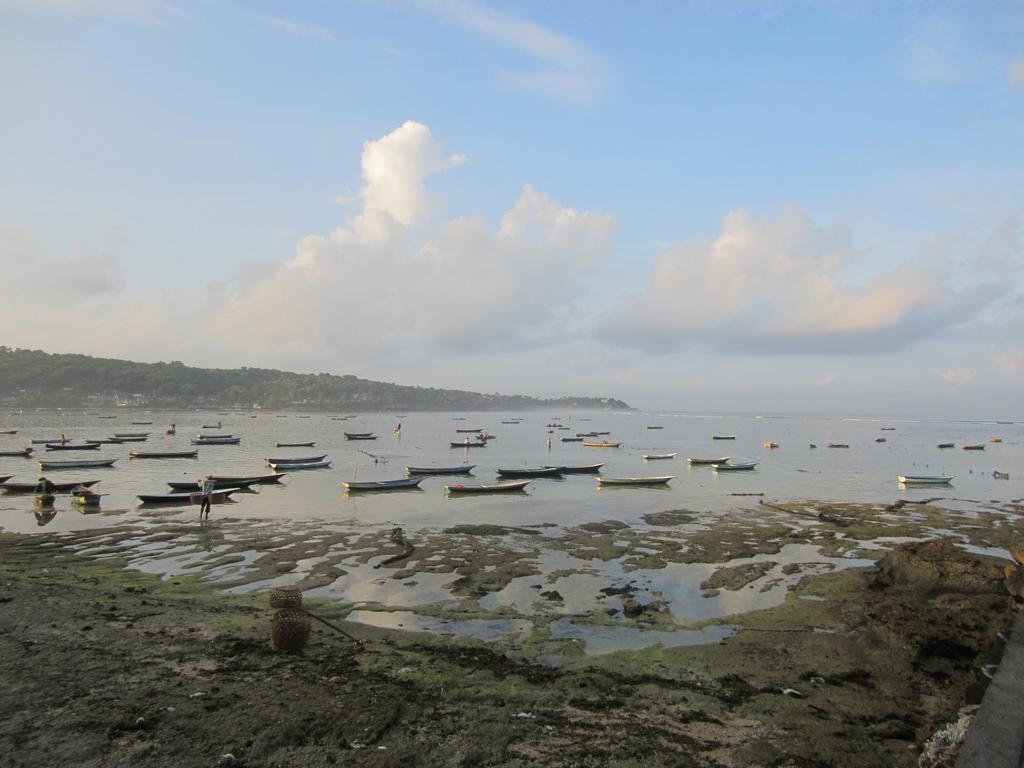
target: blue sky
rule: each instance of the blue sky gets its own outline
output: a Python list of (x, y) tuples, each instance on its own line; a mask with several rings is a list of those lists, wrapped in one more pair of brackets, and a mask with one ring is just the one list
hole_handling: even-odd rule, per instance
[(491, 3), (438, 0), (231, 2), (212, 0), (0, 0), (0, 79), (8, 118), (0, 122), (0, 265), (12, 278), (50, 292), (55, 308), (40, 317), (27, 295), (0, 308), (10, 345), (207, 365), (255, 365), (347, 373), (412, 383), (537, 394), (610, 394), (649, 408), (922, 412), (961, 416), (1024, 416), (1018, 404), (1024, 370), (1021, 219), (1024, 214), (1024, 15), (1023, 3), (739, 2), (648, 3), (628, 12), (620, 3)]

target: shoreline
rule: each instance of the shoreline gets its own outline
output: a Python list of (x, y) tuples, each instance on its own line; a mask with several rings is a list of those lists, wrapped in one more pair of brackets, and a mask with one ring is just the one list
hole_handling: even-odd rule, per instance
[[(344, 621), (354, 604), (307, 597), (309, 609), (368, 641), (357, 647), (319, 626), (301, 657), (275, 653), (269, 647), (270, 615), (265, 590), (231, 595), (196, 574), (163, 578), (127, 568), (127, 554), (112, 546), (88, 556), (70, 551), (83, 535), (0, 535), (2, 673), (12, 692), (2, 705), (0, 745), (9, 765), (193, 765), (228, 764), (241, 765), (606, 765), (610, 764), (736, 766), (794, 764), (913, 766), (925, 741), (984, 691), (983, 667), (997, 661), (999, 638), (1015, 617), (998, 562), (939, 543), (902, 545), (881, 556), (878, 567), (804, 573), (778, 606), (697, 622), (695, 626), (735, 625), (739, 631), (717, 642), (587, 655), (573, 639), (559, 641), (556, 664), (537, 663), (553, 640), (542, 623), (528, 637), (489, 643)], [(416, 551), (426, 559), (440, 547), (466, 538), (482, 548), (481, 559), (460, 571), (462, 593), (480, 596), (504, 587), (521, 572), (521, 563), (497, 559), (481, 542), (511, 534), (486, 528), (444, 532), (442, 540)], [(611, 559), (634, 532), (611, 525), (586, 527), (558, 545)], [(849, 508), (831, 510), (811, 526), (817, 546), (867, 532)], [(745, 527), (732, 536), (719, 529), (686, 540), (717, 547), (703, 559), (726, 561), (750, 549)], [(740, 595), (759, 574), (721, 567), (707, 588)], [(632, 623), (651, 632), (668, 628), (670, 618), (650, 603)], [(391, 557), (397, 548), (387, 540), (362, 540), (367, 559)], [(417, 577), (401, 560), (381, 569), (392, 579)], [(648, 569), (681, 554), (668, 548), (639, 563)], [(591, 626), (620, 623), (596, 612), (578, 619)], [(276, 558), (266, 570), (289, 568)]]

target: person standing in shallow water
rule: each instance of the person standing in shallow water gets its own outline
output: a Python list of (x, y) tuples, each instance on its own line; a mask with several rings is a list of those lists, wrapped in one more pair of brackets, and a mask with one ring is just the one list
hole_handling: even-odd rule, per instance
[(208, 520), (211, 504), (211, 497), (215, 487), (215, 483), (212, 475), (209, 475), (200, 482), (201, 494), (200, 519), (203, 519), (204, 509)]

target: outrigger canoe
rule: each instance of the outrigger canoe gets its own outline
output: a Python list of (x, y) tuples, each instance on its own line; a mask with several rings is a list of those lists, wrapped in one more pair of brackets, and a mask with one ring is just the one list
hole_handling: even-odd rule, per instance
[(542, 467), (538, 468), (511, 468), (505, 469), (500, 468), (495, 471), (499, 477), (518, 478), (559, 478), (562, 476), (559, 467)]
[(387, 491), (389, 490), (410, 489), (417, 488), (424, 478), (417, 476), (407, 478), (403, 478), (394, 480), (374, 481), (348, 481), (342, 482), (347, 492)]
[(26, 446), (26, 448), (17, 450), (7, 451), (0, 451), (0, 457), (29, 457), (35, 449)]
[(294, 464), (303, 464), (319, 462), (323, 461), (327, 455), (323, 455), (306, 457), (278, 458), (266, 458), (265, 460), (267, 464), (277, 464), (281, 465)]
[(122, 433), (114, 433), (114, 436), (120, 438), (132, 438), (149, 437), (150, 432), (124, 432)]
[[(286, 475), (283, 473), (275, 473), (269, 475), (232, 477), (228, 476), (213, 476), (214, 489), (231, 488), (243, 489), (253, 485), (278, 483)], [(168, 481), (168, 487), (177, 492), (184, 492), (197, 489), (202, 481)]]
[(238, 445), (241, 441), (241, 437), (207, 437), (200, 439), (192, 439), (191, 442), (194, 445)]
[(117, 460), (115, 457), (110, 459), (84, 459), (62, 460), (41, 460), (38, 462), (41, 470), (49, 470), (75, 468), (91, 468), (112, 467)]
[[(149, 494), (139, 494), (138, 498), (142, 504), (200, 504), (202, 500), (202, 492), (196, 491), (191, 493)], [(238, 488), (219, 489), (210, 495), (211, 504), (219, 504), (226, 502), (233, 493), (238, 492)]]
[(604, 461), (600, 463), (581, 465), (562, 465), (555, 467), (562, 474), (598, 474), (604, 465)]
[(281, 470), (293, 471), (294, 470), (308, 470), (325, 468), (329, 468), (332, 462), (328, 460), (321, 461), (297, 463), (292, 462), (288, 463), (270, 463), (270, 467), (276, 471)]
[(69, 451), (96, 450), (102, 447), (97, 443), (49, 443), (45, 444), (46, 451)]
[(616, 442), (604, 440), (602, 441), (585, 441), (581, 444), (585, 447), (606, 448), (617, 448), (621, 446), (621, 442)]
[(752, 470), (757, 466), (758, 462), (739, 462), (733, 464), (727, 463), (713, 464), (712, 467), (715, 472), (729, 471), (747, 471)]
[(469, 475), (476, 465), (463, 465), (454, 467), (416, 467), (408, 466), (404, 469), (408, 475)]
[(191, 451), (146, 452), (138, 451), (130, 451), (129, 458), (134, 459), (164, 459), (187, 458), (198, 458), (198, 450)]
[(667, 484), (675, 476), (651, 476), (649, 477), (598, 477), (597, 482), (599, 487), (604, 486), (638, 486), (661, 485)]
[(691, 465), (706, 465), (725, 464), (732, 458), (728, 456), (724, 456), (726, 457), (712, 458), (688, 457), (687, 461)]
[[(98, 480), (89, 480), (91, 481), (68, 482), (63, 483), (51, 482), (51, 490), (55, 493), (69, 493), (75, 488), (80, 486), (89, 488), (101, 481)], [(34, 493), (38, 486), (38, 482), (26, 483), (16, 483), (6, 482), (0, 486), (7, 493)]]
[(505, 483), (489, 484), (477, 484), (471, 485), (459, 484), (445, 485), (445, 492), (452, 495), (465, 494), (508, 493), (523, 491), (530, 484), (531, 480), (524, 480)]
[(953, 479), (953, 476), (929, 476), (899, 475), (898, 482), (905, 485), (949, 485)]

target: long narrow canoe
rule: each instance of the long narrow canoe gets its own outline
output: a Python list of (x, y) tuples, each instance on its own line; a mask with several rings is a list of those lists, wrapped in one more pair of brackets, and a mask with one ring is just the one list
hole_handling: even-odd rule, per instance
[(954, 448), (955, 444), (951, 442), (949, 443), (941, 443), (936, 446), (940, 449), (943, 449)]
[(691, 465), (706, 465), (725, 464), (732, 458), (728, 456), (723, 457), (713, 458), (688, 457), (687, 461)]
[(218, 440), (234, 438), (235, 437), (232, 433), (218, 434), (209, 435), (201, 432), (197, 434), (195, 439), (202, 440), (210, 439), (214, 440)]
[[(0, 486), (7, 493), (34, 493), (38, 485), (38, 482), (26, 483), (11, 483), (9, 481)], [(99, 480), (57, 483), (52, 483), (52, 492), (59, 493), (69, 493), (78, 486), (89, 487), (99, 482)]]
[(381, 491), (417, 488), (424, 478), (417, 476), (393, 480), (373, 481), (348, 481), (342, 482), (347, 492), (354, 492)]
[(562, 442), (583, 442), (584, 438), (582, 437), (561, 437), (560, 440)]
[(17, 450), (0, 451), (0, 457), (29, 457), (32, 453), (34, 449), (27, 447), (26, 448)]
[(314, 440), (309, 442), (280, 442), (276, 443), (276, 447), (313, 447), (317, 444)]
[(735, 440), (737, 436), (733, 435), (713, 435), (712, 438), (714, 440)]
[(204, 429), (222, 429), (223, 425), (220, 423), (215, 424), (203, 424), (201, 428)]
[(97, 443), (83, 443), (79, 444), (71, 443), (56, 443), (46, 443), (44, 448), (48, 451), (68, 451), (91, 450), (98, 450), (101, 446)]
[(830, 442), (827, 446), (829, 448), (847, 449), (850, 447), (849, 444), (838, 443), (834, 443)]
[(2, 429), (4, 430), (0, 430), (0, 435), (12, 435), (17, 434), (18, 430), (16, 429)]
[(495, 471), (499, 477), (514, 478), (561, 478), (561, 473), (558, 467), (542, 467), (538, 468), (500, 468)]
[(616, 442), (604, 440), (605, 441), (584, 441), (582, 445), (585, 447), (608, 448), (617, 448), (621, 446), (621, 442)]
[[(202, 494), (198, 491), (190, 493), (150, 494), (139, 494), (138, 497), (143, 504), (188, 504), (199, 505), (202, 500)], [(211, 503), (218, 504), (223, 503), (228, 500), (231, 495), (241, 489), (235, 488), (226, 488), (218, 490), (210, 495)]]
[(61, 444), (61, 440), (60, 436), (55, 438), (41, 439), (33, 439), (29, 442), (36, 445), (44, 444)]
[(114, 433), (114, 436), (119, 438), (148, 437), (150, 433), (148, 432), (123, 432), (121, 433)]
[(905, 485), (946, 485), (951, 483), (953, 476), (928, 476), (906, 475), (899, 475), (898, 482)]
[(604, 465), (604, 462), (584, 465), (562, 465), (555, 467), (562, 474), (597, 474)]
[[(247, 488), (253, 485), (279, 483), (281, 478), (285, 476), (283, 472), (267, 475), (242, 477), (216, 476), (212, 478), (215, 489), (230, 488)], [(168, 485), (173, 491), (180, 492), (197, 491), (202, 481), (168, 481)]]
[(674, 459), (677, 454), (675, 453), (669, 453), (665, 454), (643, 454), (642, 456), (643, 460), (649, 461), (652, 460), (667, 460)]
[(575, 435), (576, 438), (584, 438), (597, 437), (601, 434), (597, 432), (576, 432)]
[(132, 425), (151, 425), (154, 423), (151, 421), (133, 421), (129, 423)]
[(115, 438), (116, 442), (122, 443), (129, 442), (144, 442), (148, 441), (148, 436), (125, 436)]
[(452, 467), (417, 467), (407, 466), (405, 470), (407, 474), (412, 475), (469, 475), (476, 465), (463, 465)]
[(132, 459), (165, 459), (188, 458), (198, 458), (198, 450), (191, 451), (177, 451), (155, 452), (130, 451), (129, 456)]
[(351, 440), (364, 440), (377, 439), (372, 432), (361, 432), (357, 433), (343, 432), (346, 439)]
[(7, 476), (0, 476), (0, 485), (7, 482), (9, 480), (13, 477), (13, 475), (9, 475)]
[(469, 485), (461, 484), (445, 485), (445, 493), (454, 495), (461, 494), (472, 494), (505, 493), (523, 491), (530, 484), (531, 480), (524, 480), (505, 483)]
[(985, 444), (973, 444), (971, 445), (964, 445), (960, 447), (964, 450), (968, 450), (981, 451), (985, 450)]
[(487, 447), (487, 441), (478, 441), (476, 442), (451, 442), (450, 445), (451, 448), (478, 447)]
[(673, 476), (651, 476), (647, 477), (598, 477), (597, 482), (599, 486), (635, 486), (658, 485), (666, 484), (675, 477)]
[(727, 463), (713, 464), (712, 467), (715, 472), (729, 471), (747, 471), (752, 470), (757, 466), (758, 462), (739, 462), (733, 464)]
[(241, 441), (241, 437), (235, 437), (231, 438), (214, 438), (194, 439), (190, 441), (194, 445), (238, 445)]
[(101, 415), (97, 418), (101, 419), (105, 419), (109, 420), (118, 418), (118, 416), (114, 415)]
[(329, 468), (332, 462), (328, 460), (323, 461), (298, 463), (270, 463), (270, 467), (276, 471), (283, 470), (291, 471), (296, 470), (309, 470), (314, 469)]
[(326, 458), (326, 454), (322, 455), (306, 457), (278, 458), (266, 458), (265, 460), (267, 464), (278, 464), (282, 465), (293, 464), (301, 464), (318, 462), (322, 461)]
[(91, 444), (122, 444), (126, 440), (122, 438), (109, 437), (111, 438), (97, 439), (85, 439), (84, 442)]
[(457, 433), (479, 433), (483, 431), (482, 429), (468, 428), (458, 428), (454, 431)]
[(110, 459), (84, 459), (62, 460), (41, 460), (38, 462), (41, 470), (49, 470), (75, 468), (89, 468), (112, 467), (117, 460), (115, 457)]

